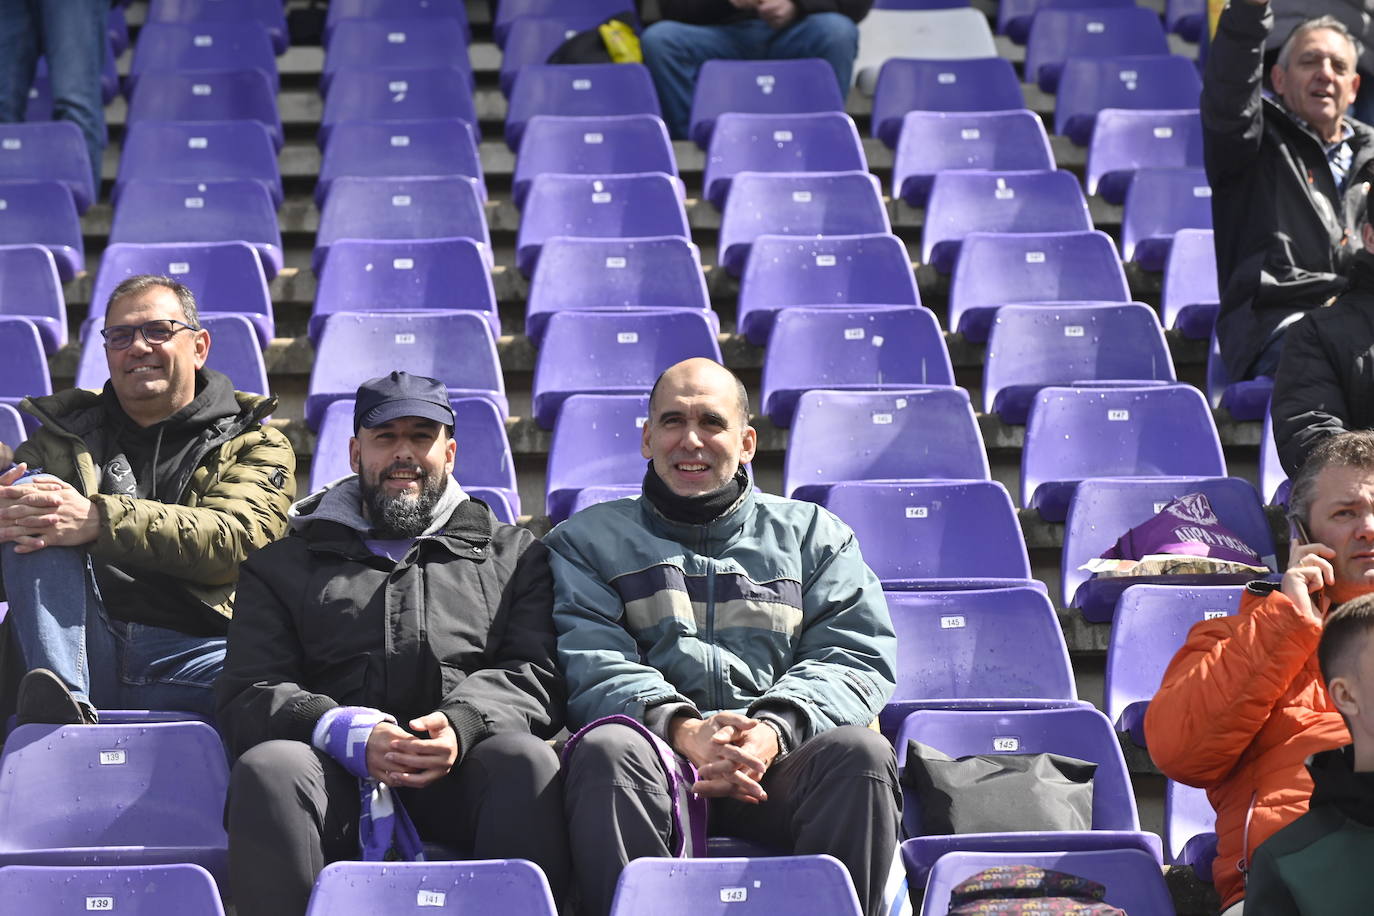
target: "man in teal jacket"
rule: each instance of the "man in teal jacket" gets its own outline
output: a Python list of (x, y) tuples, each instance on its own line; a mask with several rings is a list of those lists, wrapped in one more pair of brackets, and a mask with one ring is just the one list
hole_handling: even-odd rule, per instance
[[(757, 433), (748, 425), (748, 395), (734, 374), (708, 359), (694, 359), (670, 367), (655, 384), (641, 448), (649, 463), (641, 496), (595, 506), (575, 515), (547, 536), (554, 573), (559, 656), (568, 680), (570, 724), (580, 726), (617, 713), (638, 721), (698, 768), (694, 792), (710, 799), (711, 831), (802, 854), (830, 853), (847, 865), (867, 914), (881, 913), (883, 886), (897, 841), (900, 794), (892, 748), (868, 727), (894, 689), (896, 639), (879, 582), (863, 561), (852, 531), (830, 513), (812, 504), (755, 493), (742, 465), (753, 459)], [(674, 840), (671, 804), (653, 745), (629, 725), (606, 725), (586, 733), (567, 762), (567, 808), (575, 868), (587, 914), (607, 913), (621, 868), (634, 857), (671, 855)]]

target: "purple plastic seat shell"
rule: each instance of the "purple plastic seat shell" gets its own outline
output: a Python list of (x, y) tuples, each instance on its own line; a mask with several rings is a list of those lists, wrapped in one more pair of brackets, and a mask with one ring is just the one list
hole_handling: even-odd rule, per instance
[(1135, 261), (1145, 270), (1158, 271), (1164, 268), (1174, 235), (1178, 230), (1187, 228), (1212, 229), (1211, 190), (1204, 168), (1158, 169), (1138, 169), (1126, 194), (1121, 231), (1122, 261)]
[(1116, 8), (1095, 8), (1075, 10), (1047, 9), (1037, 13), (1028, 35), (1025, 62), (1026, 81), (1037, 83), (1042, 90), (1051, 93), (1056, 92), (1066, 60), (1074, 58), (1143, 55), (1165, 55), (1169, 53), (1167, 38), (1157, 11), (1133, 5)]
[(1207, 339), (1211, 337), (1219, 307), (1219, 292), (1213, 230), (1208, 229), (1180, 229), (1175, 234), (1164, 269), (1161, 299), (1161, 314), (1164, 325), (1178, 330), (1186, 337), (1193, 339)]
[(463, 916), (502, 911), (540, 916), (556, 916), (558, 911), (546, 878), (538, 866), (526, 860), (484, 860), (405, 862), (337, 862), (327, 865), (316, 880), (305, 916), (362, 916), (369, 913), (395, 912), (420, 906), (433, 906)]
[(1115, 57), (1076, 57), (1065, 61), (1056, 97), (1054, 133), (1067, 136), (1078, 146), (1087, 146), (1096, 134), (1095, 126), (1101, 110), (1164, 110), (1197, 109), (1202, 84), (1195, 62), (1183, 56), (1164, 54)]
[(702, 64), (695, 83), (687, 136), (704, 150), (709, 147), (717, 118), (726, 113), (777, 114), (794, 114), (818, 112), (844, 112), (844, 106), (833, 68), (821, 58), (740, 60), (710, 59)]
[(319, 146), (326, 151), (335, 126), (349, 120), (416, 120), (457, 118), (468, 122), (475, 138), (480, 140), (481, 133), (473, 96), (472, 76), (467, 69), (457, 66), (405, 67), (341, 71), (332, 78), (319, 129)]
[(1052, 170), (1056, 164), (1042, 121), (1032, 112), (1024, 110), (964, 113), (912, 111), (904, 116), (894, 158), (891, 194), (916, 207), (925, 206), (935, 175), (949, 170), (1022, 171)]
[(642, 858), (632, 861), (622, 872), (611, 908), (611, 916), (630, 916), (651, 911), (664, 916), (688, 916), (717, 910), (727, 888), (747, 888), (747, 894), (733, 897), (729, 909), (740, 916), (767, 916), (787, 912), (814, 912), (837, 916), (860, 916), (859, 902), (850, 875), (839, 861), (828, 855), (739, 858), (712, 858), (694, 859)]
[(350, 120), (341, 122), (334, 127), (331, 136), (339, 140), (325, 150), (316, 183), (315, 198), (317, 205), (322, 207), (334, 181), (341, 177), (454, 177), (473, 178), (480, 198), (485, 203), (487, 193), (476, 140), (471, 123), (459, 118), (414, 120)]
[(331, 30), (329, 44), (320, 77), (321, 91), (326, 98), (331, 93), (333, 76), (349, 70), (380, 70), (392, 68), (420, 68), (453, 67), (467, 72), (471, 84), (471, 69), (467, 47), (467, 21), (444, 17), (427, 18), (345, 19), (336, 23)]
[(522, 206), (535, 176), (545, 172), (563, 174), (627, 174), (659, 172), (677, 177), (678, 171), (667, 129), (659, 117), (649, 114), (590, 116), (566, 116), (550, 114), (533, 116), (527, 123), (524, 134), (529, 140), (517, 158), (511, 194), (518, 208)]
[(283, 131), (273, 82), (269, 74), (252, 67), (231, 70), (198, 72), (153, 72), (145, 75), (139, 82), (138, 90), (131, 94), (127, 121), (129, 125), (142, 121), (206, 121), (250, 119), (262, 122), (267, 128), (275, 149), (280, 150), (283, 143)]
[(926, 60), (891, 58), (882, 65), (873, 98), (871, 133), (890, 148), (895, 148), (905, 114), (911, 111), (944, 112), (1005, 111), (1026, 108), (1020, 82), (1010, 62), (1000, 56), (957, 60)]
[(245, 241), (254, 246), (261, 260), (265, 274), (270, 281), (283, 266), (282, 241), (275, 208), (269, 191), (260, 182), (248, 179), (181, 180), (139, 178), (126, 182), (115, 211), (109, 238), (110, 243), (144, 243)]
[(282, 183), (277, 161), (277, 153), (266, 125), (255, 119), (227, 121), (170, 122), (142, 120), (129, 125), (122, 145), (119, 171), (112, 194), (112, 201), (116, 206), (126, 182), (135, 179), (250, 179), (260, 182), (269, 192), (274, 206), (280, 207), (283, 199)]
[(640, 451), (642, 428), (648, 417), (648, 389), (640, 395), (573, 395), (564, 402), (553, 431), (547, 467), (546, 514), (556, 523), (567, 518), (578, 491), (590, 486), (623, 485), (640, 486), (645, 472), (645, 462)]
[(0, 184), (0, 246), (39, 244), (52, 254), (62, 283), (70, 281), (85, 267), (84, 244), (81, 226), (71, 192), (64, 183), (53, 180), (2, 180)]
[(64, 294), (55, 259), (48, 249), (40, 245), (0, 245), (0, 315), (25, 318), (36, 327), (41, 337), (44, 351), (51, 356), (67, 342), (67, 317)]
[(1139, 168), (1186, 168), (1203, 167), (1201, 121), (1197, 110), (1134, 110), (1107, 108), (1097, 113), (1097, 124), (1089, 146), (1085, 182), (1088, 194), (1098, 194), (1111, 203), (1123, 203), (1131, 181)]
[(518, 154), (526, 125), (531, 117), (542, 114), (573, 116), (592, 116), (638, 114), (662, 115), (649, 70), (642, 64), (608, 64), (529, 65), (520, 71), (511, 89), (504, 134), (508, 146)]
[(719, 209), (724, 205), (733, 177), (741, 171), (764, 172), (814, 172), (866, 170), (868, 166), (859, 135), (852, 119), (845, 112), (828, 112), (784, 114), (752, 114), (727, 112), (717, 118), (708, 151), (703, 183), (707, 199)]
[(0, 870), (0, 897), (21, 908), (27, 916), (58, 916), (104, 906), (115, 912), (137, 916), (225, 916), (219, 891), (213, 876), (200, 865), (188, 863), (151, 865), (59, 866), (10, 865)]
[(89, 155), (84, 136), (74, 122), (64, 120), (23, 123), (0, 123), (0, 180), (52, 180), (61, 182), (71, 194), (78, 213), (85, 213), (97, 196)]

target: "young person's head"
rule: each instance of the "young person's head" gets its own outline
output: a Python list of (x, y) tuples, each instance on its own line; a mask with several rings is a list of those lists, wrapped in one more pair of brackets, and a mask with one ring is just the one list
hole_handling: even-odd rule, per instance
[(1356, 770), (1374, 770), (1374, 594), (1368, 594), (1344, 603), (1332, 611), (1325, 620), (1318, 648), (1318, 659), (1328, 694), (1347, 724), (1355, 747)]

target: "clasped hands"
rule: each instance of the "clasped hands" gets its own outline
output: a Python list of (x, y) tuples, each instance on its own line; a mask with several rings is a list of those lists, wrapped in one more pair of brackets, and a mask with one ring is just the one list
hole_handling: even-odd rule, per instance
[(409, 726), (413, 731), (423, 733), (429, 737), (418, 737), (389, 722), (379, 723), (371, 730), (366, 747), (367, 768), (372, 778), (391, 787), (422, 788), (445, 776), (457, 760), (459, 749), (457, 736), (446, 716), (439, 711), (410, 721)]
[(99, 535), (99, 512), (95, 505), (68, 483), (54, 478), (43, 478), (16, 483), (27, 470), (27, 465), (19, 464), (0, 475), (0, 543), (15, 543), (15, 553), (31, 553), (49, 546), (73, 546), (93, 542)]
[(730, 0), (731, 4), (737, 8), (756, 11), (760, 19), (775, 30), (786, 27), (796, 20), (798, 13), (794, 0)]
[(670, 744), (696, 766), (699, 780), (691, 787), (694, 793), (708, 797), (729, 797), (751, 805), (767, 801), (767, 794), (761, 785), (761, 780), (779, 752), (777, 732), (761, 721), (733, 712), (719, 712), (703, 720), (688, 716), (675, 718), (670, 728)]

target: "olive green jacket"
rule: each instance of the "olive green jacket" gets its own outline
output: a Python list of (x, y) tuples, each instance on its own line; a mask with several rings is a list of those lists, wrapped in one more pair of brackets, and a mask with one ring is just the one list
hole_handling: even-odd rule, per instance
[(101, 473), (87, 441), (103, 420), (99, 392), (71, 388), (55, 395), (25, 399), (19, 406), (44, 424), (16, 450), (15, 459), (70, 483), (98, 507), (101, 531), (88, 548), (96, 564), (118, 572), (137, 600), (106, 600), (107, 612), (120, 619), (167, 627), (194, 635), (221, 635), (226, 631), (241, 563), (255, 550), (285, 535), (288, 509), (295, 494), (295, 454), (284, 434), (259, 422), (277, 406), (277, 399), (235, 392), (240, 414), (209, 424), (193, 444), (179, 473), (179, 503), (98, 494)]

